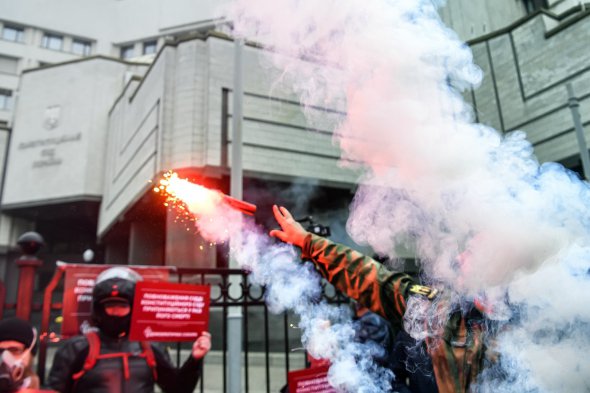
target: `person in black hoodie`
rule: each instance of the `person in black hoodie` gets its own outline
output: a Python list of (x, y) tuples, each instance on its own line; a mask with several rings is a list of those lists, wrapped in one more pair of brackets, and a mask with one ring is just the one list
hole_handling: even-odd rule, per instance
[(152, 343), (129, 341), (128, 336), (130, 326), (135, 284), (142, 277), (132, 270), (124, 267), (115, 267), (105, 271), (98, 276), (93, 291), (92, 315), (97, 331), (87, 333), (83, 336), (77, 336), (69, 340), (56, 352), (48, 380), (50, 386), (61, 393), (152, 393), (156, 383), (166, 393), (181, 393), (193, 391), (201, 376), (203, 359), (211, 346), (210, 334), (205, 332), (194, 342), (191, 354), (180, 369), (174, 367), (168, 354), (158, 346)]

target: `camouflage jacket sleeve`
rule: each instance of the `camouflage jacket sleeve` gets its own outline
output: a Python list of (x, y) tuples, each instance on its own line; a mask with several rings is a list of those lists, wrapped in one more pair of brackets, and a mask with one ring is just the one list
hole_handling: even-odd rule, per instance
[(407, 274), (392, 271), (374, 260), (350, 248), (310, 233), (306, 238), (302, 251), (302, 258), (310, 260), (314, 263), (322, 275), (340, 291), (397, 325), (401, 325), (406, 306), (406, 300), (410, 294), (430, 295), (422, 292), (429, 290), (429, 288), (420, 286)]

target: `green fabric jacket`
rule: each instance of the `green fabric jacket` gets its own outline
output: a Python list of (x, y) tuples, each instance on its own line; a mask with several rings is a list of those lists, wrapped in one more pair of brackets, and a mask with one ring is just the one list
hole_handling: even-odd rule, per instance
[[(420, 296), (433, 300), (438, 294), (436, 290), (420, 285), (410, 275), (392, 271), (378, 262), (348, 247), (310, 233), (306, 238), (302, 251), (302, 258), (313, 262), (321, 274), (336, 288), (370, 309), (386, 318), (394, 328), (401, 328), (403, 324), (403, 317), (406, 310), (406, 302), (410, 296)], [(439, 393), (459, 393), (472, 391), (470, 387), (481, 369), (483, 361), (484, 349), (482, 341), (483, 328), (481, 323), (463, 318), (459, 311), (450, 315), (443, 333), (426, 339), (426, 346), (432, 362)]]

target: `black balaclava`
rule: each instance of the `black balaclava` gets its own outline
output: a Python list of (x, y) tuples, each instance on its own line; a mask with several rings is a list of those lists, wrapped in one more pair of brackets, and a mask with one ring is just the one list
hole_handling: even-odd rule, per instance
[(136, 282), (142, 279), (140, 275), (129, 268), (121, 267), (115, 267), (106, 270), (98, 276), (93, 290), (92, 317), (95, 324), (104, 335), (114, 338), (120, 338), (128, 335), (131, 321), (131, 312), (125, 316), (111, 316), (106, 314), (104, 306), (105, 302), (115, 301), (128, 303), (131, 308), (133, 303)]

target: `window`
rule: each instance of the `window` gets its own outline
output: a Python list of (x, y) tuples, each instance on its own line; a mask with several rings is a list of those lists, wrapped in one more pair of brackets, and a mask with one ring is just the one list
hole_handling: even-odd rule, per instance
[(79, 55), (86, 56), (90, 55), (91, 51), (91, 43), (88, 41), (76, 39), (74, 39), (72, 45), (72, 52)]
[(134, 47), (133, 45), (129, 45), (127, 46), (121, 47), (120, 52), (120, 57), (123, 59), (128, 59), (134, 56)]
[(2, 39), (10, 41), (19, 42), (23, 42), (24, 40), (24, 29), (21, 27), (14, 26), (8, 25), (4, 25), (2, 32)]
[(149, 41), (143, 43), (143, 53), (144, 55), (156, 53), (157, 46), (157, 42), (155, 41)]
[(0, 89), (0, 110), (11, 110), (12, 108), (12, 91), (3, 89)]
[(545, 0), (523, 0), (524, 6), (527, 13), (528, 14), (529, 14), (533, 13), (542, 8), (548, 8), (547, 5), (547, 1)]
[(18, 60), (19, 59), (10, 57), (2, 56), (0, 55), (0, 73), (17, 74), (18, 68)]
[(63, 36), (47, 33), (45, 33), (42, 40), (42, 47), (53, 50), (62, 50), (63, 42)]

